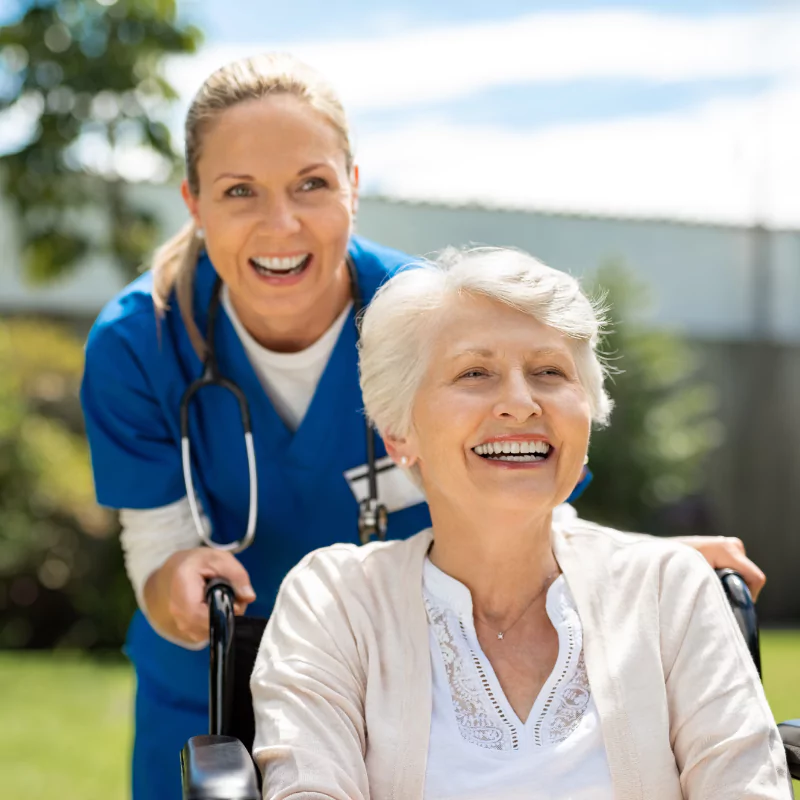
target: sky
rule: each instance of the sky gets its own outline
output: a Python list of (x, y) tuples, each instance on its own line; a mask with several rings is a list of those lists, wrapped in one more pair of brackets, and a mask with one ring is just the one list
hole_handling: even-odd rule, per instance
[(205, 43), (197, 55), (169, 62), (165, 72), (182, 96), (173, 118), (178, 137), (182, 113), (204, 77), (227, 61), (266, 50), (289, 50), (320, 69), (340, 92), (351, 119), (364, 191), (412, 199), (584, 213), (800, 228), (800, 0), (671, 0), (667, 2), (537, 2), (533, 0), (337, 0), (336, 4), (309, 0), (179, 0), (179, 14), (205, 31)]

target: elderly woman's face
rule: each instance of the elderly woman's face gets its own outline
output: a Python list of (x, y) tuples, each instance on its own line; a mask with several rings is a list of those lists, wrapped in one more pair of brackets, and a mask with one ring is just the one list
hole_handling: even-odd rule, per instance
[(443, 310), (428, 368), (414, 403), (412, 435), (403, 443), (401, 452), (419, 465), (429, 501), (443, 495), (456, 503), (479, 498), (488, 503), (506, 508), (553, 508), (567, 498), (579, 480), (588, 444), (591, 422), (590, 404), (579, 379), (569, 340), (563, 334), (506, 305), (486, 299), (467, 296), (453, 301)]

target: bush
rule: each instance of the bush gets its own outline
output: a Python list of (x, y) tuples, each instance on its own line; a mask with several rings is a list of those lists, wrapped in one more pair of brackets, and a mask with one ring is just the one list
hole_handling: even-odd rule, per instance
[(593, 433), (590, 448), (590, 464), (595, 480), (576, 505), (582, 517), (623, 529), (662, 533), (708, 533), (702, 496), (703, 472), (708, 454), (721, 442), (722, 426), (714, 416), (718, 401), (713, 385), (697, 378), (697, 362), (688, 344), (675, 333), (650, 329), (640, 320), (649, 303), (648, 292), (629, 269), (618, 263), (610, 263), (598, 270), (587, 289), (605, 295), (610, 312), (610, 330), (602, 345), (612, 371), (608, 387), (615, 404), (610, 427)]
[(114, 516), (95, 505), (90, 464), (77, 394), (83, 362), (81, 343), (69, 329), (56, 323), (28, 320), (0, 321), (0, 647), (38, 647), (75, 646), (89, 648), (120, 645), (133, 607), (132, 593), (125, 578)]

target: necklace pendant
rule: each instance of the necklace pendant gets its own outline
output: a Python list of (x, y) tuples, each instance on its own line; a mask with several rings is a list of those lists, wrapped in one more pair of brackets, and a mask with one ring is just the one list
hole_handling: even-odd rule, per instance
[(502, 632), (498, 632), (497, 634), (497, 638), (500, 640), (504, 639), (504, 633)]

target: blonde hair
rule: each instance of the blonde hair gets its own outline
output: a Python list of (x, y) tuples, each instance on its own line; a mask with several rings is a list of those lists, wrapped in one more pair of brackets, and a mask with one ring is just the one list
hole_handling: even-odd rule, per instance
[[(286, 53), (270, 53), (236, 61), (217, 70), (204, 83), (193, 99), (185, 120), (185, 164), (187, 181), (193, 196), (199, 193), (198, 162), (201, 154), (203, 137), (208, 128), (222, 112), (242, 102), (261, 99), (271, 95), (290, 94), (303, 101), (324, 116), (340, 136), (345, 155), (348, 174), (353, 168), (353, 154), (346, 114), (335, 91), (318, 72)], [(194, 222), (191, 220), (155, 252), (152, 264), (153, 282), (152, 297), (159, 318), (166, 312), (170, 295), (174, 289), (182, 318), (195, 350), (202, 359), (206, 349), (205, 341), (194, 320), (192, 303), (195, 270), (203, 245)]]
[[(606, 368), (598, 352), (604, 325), (604, 310), (584, 294), (576, 280), (568, 274), (547, 266), (528, 254), (514, 249), (481, 247), (462, 250), (448, 249), (435, 261), (412, 265), (396, 274), (379, 289), (363, 315), (359, 348), (360, 383), (366, 413), (381, 434), (404, 439), (411, 430), (414, 399), (428, 366), (428, 354), (437, 335), (441, 308), (452, 298), (467, 295), (483, 297), (511, 306), (569, 337), (579, 381), (586, 392), (593, 422), (600, 426), (608, 423), (613, 403), (604, 388)], [(408, 472), (417, 485), (421, 485), (417, 467)]]

